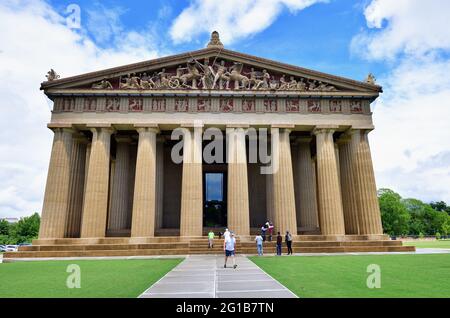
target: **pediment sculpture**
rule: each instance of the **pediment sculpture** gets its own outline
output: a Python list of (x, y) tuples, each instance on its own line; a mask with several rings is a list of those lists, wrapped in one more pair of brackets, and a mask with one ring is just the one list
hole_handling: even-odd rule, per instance
[(91, 89), (108, 90), (112, 89), (127, 90), (159, 90), (182, 89), (233, 90), (252, 90), (303, 91), (337, 91), (338, 89), (331, 84), (290, 74), (285, 74), (265, 69), (258, 69), (240, 62), (221, 60), (217, 62), (217, 58), (211, 64), (209, 58), (205, 58), (201, 62), (196, 59), (192, 58), (187, 60), (185, 65), (180, 65), (169, 68), (162, 68), (158, 70), (136, 73), (130, 73), (122, 77), (107, 80), (106, 78), (99, 82), (92, 84)]

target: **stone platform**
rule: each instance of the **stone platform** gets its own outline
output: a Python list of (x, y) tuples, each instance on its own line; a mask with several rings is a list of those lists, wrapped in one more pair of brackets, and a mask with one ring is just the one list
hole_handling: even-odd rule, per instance
[[(75, 257), (139, 256), (160, 255), (223, 254), (223, 240), (215, 239), (215, 245), (212, 249), (208, 248), (208, 241), (206, 236), (190, 237), (181, 237), (171, 236), (169, 237), (122, 238), (106, 238), (84, 239), (74, 238), (56, 239), (34, 240), (32, 246), (21, 246), (18, 252), (8, 252), (3, 255), (4, 259), (15, 258)], [(401, 241), (390, 240), (388, 236), (380, 235), (373, 236), (357, 235), (335, 236), (311, 235), (294, 236), (293, 247), (294, 253), (332, 253), (355, 252), (407, 252), (416, 251), (414, 246), (403, 246)], [(252, 237), (241, 237), (237, 239), (236, 254), (256, 254), (256, 247)], [(264, 242), (264, 253), (275, 253), (276, 249), (275, 242)], [(287, 247), (283, 242), (283, 253)]]

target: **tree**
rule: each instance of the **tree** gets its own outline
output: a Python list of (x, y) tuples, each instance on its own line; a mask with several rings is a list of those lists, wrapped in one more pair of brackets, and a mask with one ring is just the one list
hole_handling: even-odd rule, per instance
[(6, 235), (6, 237), (9, 233), (9, 230), (10, 226), (8, 222), (5, 220), (0, 220), (0, 235)]
[(438, 202), (431, 202), (430, 205), (434, 210), (442, 212), (446, 212), (449, 216), (450, 214), (450, 206), (448, 206), (444, 201), (440, 201)]
[(404, 199), (403, 202), (411, 216), (410, 229), (410, 234), (416, 234), (423, 233), (426, 235), (433, 235), (437, 232), (445, 233), (449, 229), (445, 227), (447, 227), (448, 217), (447, 213), (442, 211), (436, 211), (432, 206), (421, 201), (416, 199)]
[(28, 217), (21, 218), (16, 224), (11, 225), (9, 236), (9, 240), (10, 240), (9, 244), (18, 244), (26, 242), (29, 242), (34, 239), (38, 236), (40, 221), (40, 217), (38, 213), (34, 213), (32, 216)]
[(378, 194), (379, 202), (383, 227), (385, 232), (390, 235), (405, 235), (409, 233), (409, 226), (410, 216), (406, 208), (402, 203), (400, 195), (389, 189), (379, 189)]

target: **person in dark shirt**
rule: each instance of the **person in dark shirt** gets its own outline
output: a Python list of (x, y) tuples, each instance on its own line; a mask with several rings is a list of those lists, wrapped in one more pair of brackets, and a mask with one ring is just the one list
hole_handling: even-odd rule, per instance
[(278, 232), (276, 244), (276, 247), (277, 255), (281, 256), (282, 252), (282, 235), (281, 237), (280, 232)]

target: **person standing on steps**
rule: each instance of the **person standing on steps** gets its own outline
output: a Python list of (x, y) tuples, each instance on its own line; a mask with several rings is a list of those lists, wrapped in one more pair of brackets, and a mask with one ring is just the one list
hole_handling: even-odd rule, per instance
[(288, 254), (286, 255), (292, 255), (292, 236), (290, 232), (288, 231), (286, 231), (285, 239), (288, 250)]
[(208, 234), (208, 248), (213, 248), (214, 242), (214, 238), (215, 236), (213, 231), (211, 229)]
[(257, 252), (259, 256), (262, 256), (263, 254), (263, 239), (261, 235), (257, 235), (255, 238), (256, 243), (257, 247)]
[(266, 225), (263, 225), (261, 228), (261, 235), (263, 239), (263, 241), (266, 241), (266, 232), (267, 230)]
[(228, 239), (226, 238), (230, 236), (230, 232), (229, 232), (228, 228), (226, 228), (223, 234), (224, 239)]
[(226, 268), (228, 257), (231, 257), (233, 262), (233, 268), (235, 269), (237, 266), (235, 260), (235, 249), (236, 241), (233, 231), (232, 233), (231, 231), (229, 236), (225, 238), (224, 242), (225, 260), (224, 268)]
[(273, 241), (272, 240), (272, 238), (274, 226), (272, 222), (270, 222), (268, 228), (269, 238), (269, 242)]
[(276, 247), (277, 255), (280, 256), (281, 256), (282, 252), (282, 237), (280, 233), (281, 232), (278, 232), (277, 237), (276, 243)]

